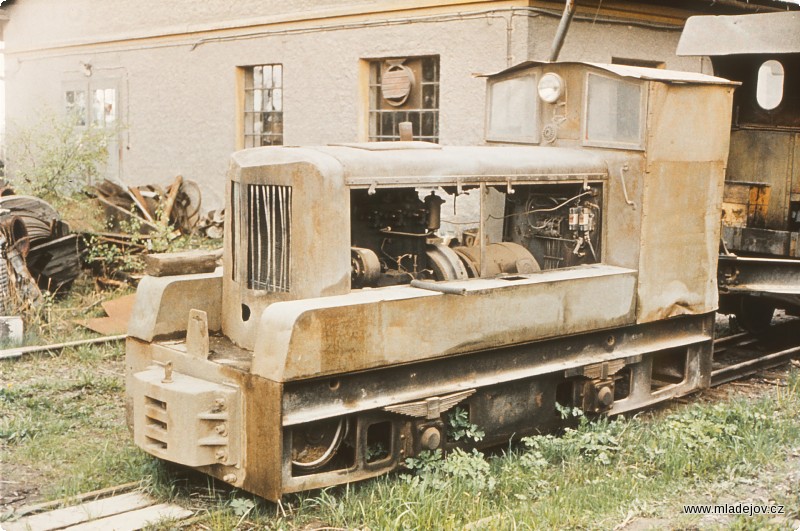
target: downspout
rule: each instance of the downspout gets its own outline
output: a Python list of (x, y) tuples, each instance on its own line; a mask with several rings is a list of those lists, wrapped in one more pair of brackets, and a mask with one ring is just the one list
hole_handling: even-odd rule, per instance
[(549, 60), (552, 62), (557, 60), (564, 42), (569, 27), (575, 13), (575, 9), (574, 0), (566, 0), (565, 6), (551, 49)]

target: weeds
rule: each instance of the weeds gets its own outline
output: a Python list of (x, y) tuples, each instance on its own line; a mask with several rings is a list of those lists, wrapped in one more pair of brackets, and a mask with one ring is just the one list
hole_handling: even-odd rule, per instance
[(670, 412), (590, 422), (582, 413), (564, 409), (564, 413), (578, 422), (560, 435), (538, 435), (522, 439), (521, 444), (499, 455), (484, 455), (477, 451), (454, 450), (444, 459), (440, 451), (426, 452), (405, 461), (410, 473), (380, 478), (345, 489), (328, 489), (315, 496), (298, 497), (299, 508), (296, 521), (319, 520), (331, 526), (382, 529), (459, 529), (466, 525), (484, 525), (478, 528), (570, 528), (609, 528), (629, 515), (650, 516), (667, 510), (673, 516), (680, 511), (670, 504), (692, 499), (692, 490), (718, 481), (743, 480), (758, 473), (767, 463), (784, 461), (787, 449), (800, 444), (800, 424), (795, 413), (800, 403), (800, 379), (794, 372), (786, 386), (757, 399), (734, 398), (718, 404), (693, 404)]
[(485, 432), (476, 425), (469, 421), (468, 411), (459, 407), (455, 407), (448, 415), (448, 426), (447, 433), (448, 439), (457, 441), (470, 442), (479, 442), (485, 436)]

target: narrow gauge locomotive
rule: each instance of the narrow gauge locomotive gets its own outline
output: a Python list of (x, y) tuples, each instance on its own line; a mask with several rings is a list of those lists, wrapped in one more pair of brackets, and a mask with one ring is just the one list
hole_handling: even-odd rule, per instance
[(766, 331), (776, 307), (786, 309), (788, 313), (800, 314), (800, 12), (788, 12), (734, 16), (701, 16), (688, 19), (678, 47), (678, 55), (710, 56), (715, 74), (742, 83), (734, 95), (730, 151), (725, 184), (722, 233), (724, 246), (719, 265), (720, 312), (736, 314), (740, 323), (750, 331), (758, 333)]
[[(734, 82), (705, 75), (615, 65), (529, 62), (488, 77), (486, 142), (495, 146), (450, 147), (414, 142), (254, 148), (233, 154), (229, 175), (223, 266), (212, 273), (144, 278), (139, 286), (127, 344), (127, 387), (135, 442), (152, 455), (194, 468), (273, 501), (288, 493), (372, 477), (396, 469), (418, 452), (464, 444), (451, 439), (445, 425), (449, 411), (459, 408), (487, 433), (480, 445), (493, 445), (556, 423), (556, 403), (596, 413), (621, 413), (703, 388), (710, 380), (721, 206)], [(443, 217), (466, 208), (465, 193), (477, 198), (477, 231), (467, 231), (457, 245), (446, 245), (435, 235)]]

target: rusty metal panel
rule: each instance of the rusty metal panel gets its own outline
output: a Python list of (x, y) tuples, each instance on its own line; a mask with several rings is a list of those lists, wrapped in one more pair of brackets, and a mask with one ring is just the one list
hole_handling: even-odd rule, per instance
[(791, 172), (791, 187), (792, 201), (800, 201), (800, 133), (795, 133), (794, 135), (793, 150), (793, 156)]
[(800, 53), (800, 12), (784, 12), (727, 16), (700, 16), (690, 17), (687, 21), (677, 48), (677, 55), (682, 56), (704, 55), (709, 56), (751, 54)]
[(210, 330), (220, 330), (222, 318), (220, 308), (222, 297), (222, 270), (218, 268), (214, 273), (160, 277), (145, 276), (139, 283), (136, 299), (128, 326), (128, 336), (151, 342), (156, 336), (175, 334), (186, 329), (189, 310), (198, 309), (207, 311)]
[[(241, 185), (238, 204), (232, 204), (233, 190), (228, 186), (226, 201), (239, 228), (239, 237), (234, 240), (228, 233), (226, 240), (228, 247), (224, 255), (224, 271), (238, 271), (237, 279), (228, 274), (224, 275), (222, 298), (222, 329), (235, 343), (246, 348), (253, 348), (259, 314), (273, 302), (347, 293), (350, 288), (349, 217), (343, 214), (349, 211), (349, 194), (342, 177), (342, 169), (337, 160), (314, 149), (297, 148), (247, 149), (233, 154), (228, 178)], [(277, 235), (288, 245), (291, 241), (291, 256), (285, 255), (288, 266), (286, 284), (292, 287), (287, 291), (270, 291), (251, 284), (248, 289), (247, 262), (250, 250), (263, 242), (263, 234), (258, 234), (256, 230), (264, 220), (248, 219), (248, 213), (257, 219), (265, 209), (252, 208), (247, 192), (249, 185), (270, 185), (289, 192), (293, 206), (287, 205), (281, 212), (289, 218), (282, 225), (290, 234)], [(324, 231), (332, 223), (339, 228), (335, 231)], [(240, 267), (234, 267), (233, 260), (241, 262)]]
[(725, 181), (722, 216), (724, 225), (729, 226), (746, 227), (744, 226), (761, 228), (765, 226), (771, 188), (768, 184), (732, 181)]
[(241, 407), (242, 397), (239, 389), (231, 385), (224, 385), (197, 378), (175, 371), (169, 366), (153, 367), (133, 375), (132, 383), (134, 436), (137, 445), (155, 456), (189, 466), (200, 466), (218, 464), (232, 466), (241, 465)]
[(720, 261), (720, 272), (725, 280), (721, 280), (721, 291), (733, 294), (758, 292), (771, 294), (800, 295), (800, 261), (796, 260), (761, 258), (751, 258), (732, 256), (721, 256)]
[(316, 149), (335, 158), (342, 165), (346, 183), (352, 187), (415, 186), (440, 186), (453, 185), (459, 182), (464, 185), (477, 183), (498, 184), (564, 179), (577, 176), (601, 177), (606, 174), (606, 162), (600, 154), (585, 150), (545, 147), (468, 147), (444, 146), (439, 149), (429, 149), (413, 146), (406, 149), (396, 149), (389, 145), (381, 144), (381, 149), (359, 145), (321, 147)]
[(722, 236), (729, 250), (778, 256), (800, 257), (800, 248), (797, 244), (798, 233), (794, 232), (746, 227), (738, 227), (724, 226)]
[(731, 116), (731, 102), (733, 95), (733, 88), (722, 89), (718, 87), (710, 86), (667, 85), (651, 83), (648, 105), (648, 129), (647, 156), (648, 162), (659, 161), (682, 161), (683, 165), (682, 173), (692, 173), (692, 162), (725, 161), (729, 148), (729, 131)]
[[(649, 101), (647, 160), (642, 206), (641, 253), (639, 275), (637, 319), (640, 323), (687, 314), (706, 313), (717, 309), (716, 281), (707, 272), (716, 270), (720, 231), (720, 214), (722, 199), (725, 163), (728, 151), (728, 137), (732, 91), (711, 87), (694, 87), (652, 84)], [(705, 131), (705, 136), (700, 143), (691, 131)]]
[(709, 271), (716, 271), (720, 228), (719, 213), (723, 167), (722, 162), (694, 163), (689, 171), (685, 163), (660, 162), (651, 164), (645, 187), (638, 294), (638, 322), (646, 322), (686, 314), (698, 314), (715, 310), (717, 306), (716, 282), (709, 277)]
[(332, 386), (329, 379), (303, 380), (286, 385), (283, 408), (283, 425), (292, 425), (429, 397), (433, 392), (441, 395), (468, 389), (481, 388), (549, 374), (572, 373), (588, 364), (598, 364), (615, 362), (638, 363), (644, 353), (710, 342), (713, 327), (704, 325), (705, 318), (693, 316), (643, 325), (596, 332), (479, 352), (475, 352), (462, 356), (406, 365), (380, 368), (373, 371), (338, 375)]
[[(636, 271), (598, 264), (513, 277), (448, 282), (447, 285), (465, 288), (465, 296), (454, 295), (403, 286), (366, 290), (343, 297), (331, 297), (274, 304), (262, 314), (252, 368), (253, 374), (277, 381), (287, 381), (310, 377), (316, 377), (460, 354), (471, 351), (630, 324), (634, 321)], [(421, 341), (409, 348), (408, 337), (423, 337)], [(458, 324), (454, 326), (436, 326), (437, 322)]]
[(788, 230), (789, 199), (792, 165), (792, 152), (796, 138), (794, 133), (775, 131), (753, 130), (736, 130), (731, 133), (731, 143), (726, 180), (765, 183), (769, 185), (771, 190), (766, 219), (766, 228), (776, 230)]

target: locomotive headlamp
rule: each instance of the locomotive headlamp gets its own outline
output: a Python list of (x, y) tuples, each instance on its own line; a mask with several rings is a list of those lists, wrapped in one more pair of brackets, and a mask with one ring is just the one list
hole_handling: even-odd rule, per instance
[(548, 103), (554, 103), (560, 98), (563, 93), (564, 86), (563, 79), (558, 74), (552, 73), (547, 73), (538, 81), (538, 94), (541, 99)]

